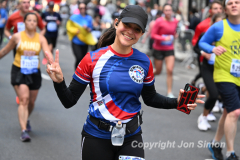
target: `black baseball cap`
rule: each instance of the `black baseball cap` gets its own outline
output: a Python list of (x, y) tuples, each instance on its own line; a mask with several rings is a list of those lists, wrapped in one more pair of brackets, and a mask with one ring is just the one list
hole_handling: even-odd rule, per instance
[(148, 17), (146, 13), (142, 8), (143, 7), (141, 7), (137, 5), (129, 5), (125, 7), (121, 13), (119, 18), (120, 18), (123, 23), (132, 23), (136, 24), (141, 28), (143, 32), (145, 32), (146, 24), (147, 26)]
[(48, 4), (49, 7), (54, 7), (54, 1), (50, 1)]

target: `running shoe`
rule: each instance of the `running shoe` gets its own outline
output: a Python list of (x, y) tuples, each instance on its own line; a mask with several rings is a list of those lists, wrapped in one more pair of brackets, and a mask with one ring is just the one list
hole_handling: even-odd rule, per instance
[(204, 83), (200, 83), (196, 86), (200, 89), (199, 92), (200, 94), (204, 94), (203, 89), (202, 91), (203, 87), (205, 87)]
[(171, 98), (175, 98), (175, 97), (172, 93), (169, 93), (168, 92), (167, 97)]
[(19, 98), (20, 97), (16, 96), (16, 102), (19, 106)]
[(220, 112), (219, 103), (219, 101), (217, 100), (214, 107), (213, 106), (212, 112), (217, 113), (215, 112)]
[(43, 58), (42, 63), (44, 65), (48, 64), (46, 63), (48, 62), (46, 58)]
[(224, 108), (223, 107), (223, 103), (221, 102), (219, 102), (218, 107), (219, 105), (220, 112), (223, 113)]
[(234, 152), (232, 153), (231, 154), (226, 160), (239, 160), (239, 158)]
[(223, 160), (223, 155), (221, 151), (222, 151), (222, 148), (220, 146), (216, 146), (211, 143), (209, 143), (208, 146), (208, 148), (212, 155), (212, 158), (215, 160)]
[(204, 116), (201, 114), (198, 118), (198, 129), (202, 131), (206, 131), (211, 128), (211, 125), (209, 124), (206, 116)]
[(208, 114), (207, 119), (209, 121), (216, 121), (216, 117), (212, 114), (212, 112)]
[(31, 132), (31, 128), (30, 121), (29, 119), (27, 122), (26, 129), (27, 127), (26, 131), (28, 132)]
[(30, 142), (31, 140), (31, 139), (28, 133), (26, 132), (28, 131), (22, 131), (21, 136), (20, 138), (22, 142)]

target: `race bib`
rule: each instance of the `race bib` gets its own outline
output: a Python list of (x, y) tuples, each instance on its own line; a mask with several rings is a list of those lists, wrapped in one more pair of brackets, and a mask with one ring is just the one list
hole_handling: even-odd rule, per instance
[(166, 45), (164, 46), (172, 45), (174, 40), (174, 39), (173, 35), (161, 35), (164, 37), (171, 36), (171, 39), (168, 41), (161, 41), (161, 45)]
[(39, 61), (38, 56), (21, 56), (21, 73), (24, 74), (30, 74), (37, 73), (38, 71), (38, 67)]
[(232, 61), (230, 71), (231, 74), (236, 77), (240, 77), (240, 60), (238, 59), (232, 59)]
[(55, 22), (49, 22), (47, 25), (47, 30), (50, 32), (56, 32), (57, 30), (57, 23)]
[(25, 26), (24, 22), (18, 22), (17, 25), (18, 32), (24, 31), (25, 30)]

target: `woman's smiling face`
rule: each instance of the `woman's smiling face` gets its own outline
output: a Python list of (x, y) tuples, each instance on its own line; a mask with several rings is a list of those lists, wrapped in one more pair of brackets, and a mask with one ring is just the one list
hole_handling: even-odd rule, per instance
[[(121, 45), (127, 47), (131, 46), (136, 43), (137, 43), (139, 39), (143, 34), (142, 30), (137, 24), (131, 23), (123, 23), (120, 21), (117, 26), (115, 25), (116, 31), (116, 37), (119, 41)], [(115, 24), (117, 23), (117, 20), (115, 20)]]

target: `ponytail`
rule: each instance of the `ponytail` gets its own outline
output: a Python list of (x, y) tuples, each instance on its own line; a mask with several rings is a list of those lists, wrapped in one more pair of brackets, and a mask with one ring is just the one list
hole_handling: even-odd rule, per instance
[[(114, 25), (113, 27), (112, 27), (105, 32), (100, 38), (98, 42), (97, 48), (100, 48), (108, 46), (113, 44), (115, 40), (116, 34), (116, 30)], [(119, 18), (118, 21), (115, 25), (117, 26), (119, 24), (120, 20)]]
[(116, 31), (115, 27), (112, 27), (106, 31), (100, 38), (98, 42), (98, 44), (97, 48), (100, 48), (108, 46), (114, 43), (116, 35)]

